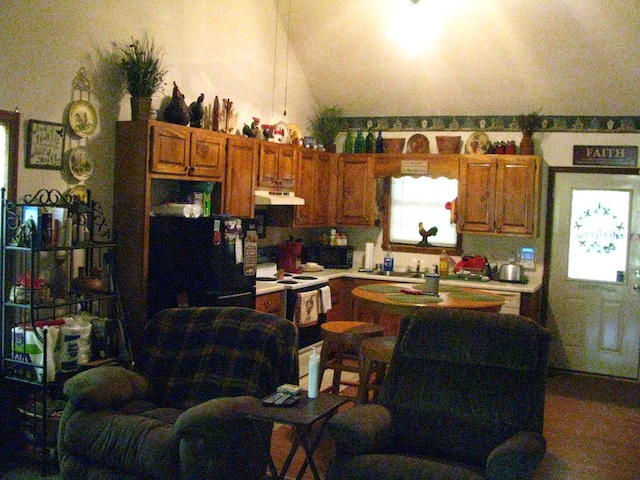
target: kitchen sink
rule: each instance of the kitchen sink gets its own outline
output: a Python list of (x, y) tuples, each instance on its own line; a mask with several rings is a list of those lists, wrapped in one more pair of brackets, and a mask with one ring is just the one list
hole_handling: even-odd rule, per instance
[(390, 272), (386, 271), (377, 271), (372, 273), (375, 275), (385, 276), (420, 279), (424, 278), (424, 273), (420, 272), (404, 272), (394, 271)]

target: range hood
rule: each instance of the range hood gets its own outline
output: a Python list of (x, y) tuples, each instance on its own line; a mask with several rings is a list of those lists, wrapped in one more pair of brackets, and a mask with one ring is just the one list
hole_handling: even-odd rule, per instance
[(255, 193), (255, 205), (304, 205), (305, 203), (304, 199), (296, 196), (294, 192), (284, 191), (278, 191), (256, 190)]

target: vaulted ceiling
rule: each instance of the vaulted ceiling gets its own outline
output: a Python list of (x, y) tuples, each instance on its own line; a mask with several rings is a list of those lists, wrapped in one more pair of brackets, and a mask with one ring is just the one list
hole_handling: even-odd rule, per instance
[[(640, 0), (420, 0), (416, 6), (409, 0), (275, 0), (283, 24), (288, 30), (291, 43), (318, 104), (341, 106), (347, 116), (442, 115), (509, 115), (539, 110), (548, 115), (640, 115)], [(418, 33), (410, 42), (411, 52), (388, 35), (391, 21), (398, 22), (401, 34)]]

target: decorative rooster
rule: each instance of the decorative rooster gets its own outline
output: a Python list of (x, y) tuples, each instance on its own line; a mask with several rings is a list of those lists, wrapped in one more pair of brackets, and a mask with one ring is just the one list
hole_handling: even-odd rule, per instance
[(192, 102), (189, 107), (190, 115), (190, 127), (202, 128), (202, 120), (204, 113), (203, 103), (205, 94), (201, 93), (196, 102)]
[(434, 226), (429, 229), (430, 230), (425, 230), (424, 225), (423, 227), (423, 222), (419, 222), (419, 232), (422, 237), (422, 240), (416, 245), (419, 246), (430, 246), (430, 243), (428, 241), (428, 237), (437, 235), (438, 229), (438, 228)]
[(166, 122), (183, 125), (188, 125), (190, 121), (190, 113), (185, 101), (184, 100), (184, 96), (180, 91), (176, 83), (174, 83), (172, 99), (166, 107), (164, 111), (164, 118)]

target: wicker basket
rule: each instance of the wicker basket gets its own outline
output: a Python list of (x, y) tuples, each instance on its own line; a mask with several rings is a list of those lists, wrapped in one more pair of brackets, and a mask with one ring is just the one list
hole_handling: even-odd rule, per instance
[(436, 139), (439, 153), (445, 154), (460, 153), (460, 144), (461, 136), (436, 136)]
[(405, 140), (404, 138), (383, 138), (384, 148), (384, 153), (388, 153), (397, 154), (402, 153), (404, 148)]

